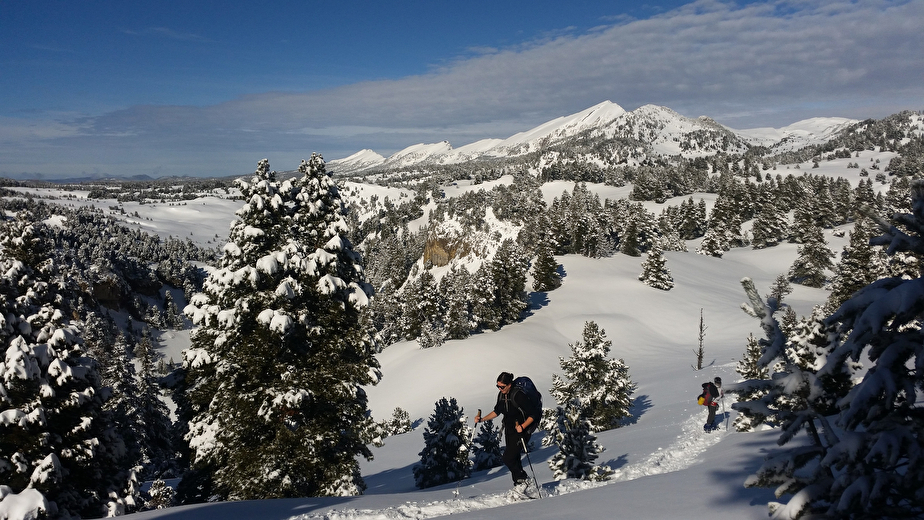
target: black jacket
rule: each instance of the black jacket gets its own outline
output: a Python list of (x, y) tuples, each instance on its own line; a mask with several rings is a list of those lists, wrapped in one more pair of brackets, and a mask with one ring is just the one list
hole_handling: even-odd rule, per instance
[[(505, 428), (514, 429), (516, 424), (522, 424), (529, 415), (530, 404), (527, 396), (516, 388), (512, 388), (506, 396), (503, 392), (498, 392), (497, 401), (493, 411), (498, 415), (503, 415), (502, 422)], [(527, 430), (533, 430), (538, 426), (540, 417), (533, 417), (534, 421)]]

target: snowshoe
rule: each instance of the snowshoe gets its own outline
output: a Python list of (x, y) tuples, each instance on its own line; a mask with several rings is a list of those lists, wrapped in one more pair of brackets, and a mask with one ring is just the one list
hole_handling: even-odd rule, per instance
[(526, 479), (516, 482), (510, 493), (513, 499), (534, 499), (539, 498), (538, 490), (531, 480)]

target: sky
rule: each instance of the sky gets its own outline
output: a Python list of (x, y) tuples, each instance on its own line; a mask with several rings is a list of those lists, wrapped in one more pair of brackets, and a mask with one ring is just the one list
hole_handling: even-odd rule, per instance
[[(648, 287), (637, 279), (644, 259), (619, 254), (606, 258), (588, 258), (577, 255), (559, 256), (564, 285), (554, 291), (530, 295), (530, 309), (521, 322), (459, 340), (448, 341), (438, 348), (420, 349), (415, 342), (398, 342), (377, 355), (384, 376), (378, 385), (367, 388), (373, 419), (387, 420), (397, 406), (407, 411), (417, 428), (411, 432), (387, 438), (383, 447), (373, 448), (374, 460), (361, 462), (361, 472), (368, 487), (364, 496), (344, 498), (313, 498), (205, 504), (138, 513), (125, 518), (184, 520), (220, 518), (227, 520), (407, 520), (450, 516), (463, 519), (559, 520), (563, 518), (672, 520), (698, 518), (738, 520), (767, 518), (767, 502), (775, 500), (771, 489), (744, 487), (743, 483), (777, 447), (778, 429), (739, 434), (734, 428), (733, 395), (726, 396), (717, 418), (726, 420), (715, 433), (702, 432), (706, 411), (694, 402), (703, 382), (719, 377), (727, 384), (740, 380), (734, 368), (744, 352), (749, 334), (762, 338), (760, 322), (739, 308), (747, 300), (740, 279), (750, 277), (762, 295), (767, 293), (778, 274), (786, 272), (797, 256), (798, 244), (782, 244), (766, 249), (733, 248), (720, 259), (695, 253), (700, 240), (687, 241), (689, 251), (664, 253), (675, 285), (669, 292)], [(571, 356), (569, 344), (579, 341), (586, 321), (595, 321), (612, 343), (610, 357), (623, 359), (636, 386), (631, 420), (625, 426), (598, 434), (598, 441), (605, 449), (596, 461), (614, 469), (613, 479), (602, 486), (574, 480), (555, 481), (548, 463), (555, 449), (538, 446), (523, 463), (540, 484), (544, 499), (520, 502), (507, 496), (512, 481), (505, 467), (476, 472), (465, 480), (422, 490), (415, 488), (412, 467), (419, 461), (428, 419), (440, 397), (455, 398), (470, 423), (477, 409), (487, 410), (494, 404), (496, 376), (503, 370), (532, 377), (543, 394), (545, 407), (553, 404), (549, 391), (553, 374), (562, 375), (559, 358)], [(194, 241), (224, 236), (241, 202), (209, 197), (190, 201), (188, 206), (125, 202), (124, 209), (142, 229), (176, 237), (190, 232), (188, 211), (202, 212)], [(806, 161), (799, 170), (832, 177), (845, 176), (854, 187), (861, 179), (849, 166), (853, 161), (888, 160), (892, 152), (862, 151), (858, 157), (822, 162), (816, 170)], [(827, 298), (828, 291), (796, 285), (785, 301), (802, 317)], [(190, 345), (188, 330), (161, 333), (154, 339), (166, 359), (180, 360), (182, 350)], [(351, 183), (344, 193), (366, 198), (396, 197), (400, 189)], [(632, 188), (591, 184), (587, 187), (605, 198), (625, 198)], [(704, 322), (704, 370), (694, 370), (701, 315)], [(574, 185), (558, 181), (543, 185), (543, 197), (549, 201)], [(850, 238), (825, 230), (825, 238), (831, 251), (840, 251)], [(78, 191), (76, 199), (58, 199), (70, 205), (101, 204)], [(687, 198), (679, 197), (660, 204), (644, 202), (654, 214)], [(450, 198), (485, 185), (446, 187)], [(697, 194), (693, 197), (714, 203), (715, 194)], [(62, 195), (57, 191), (41, 189), (42, 195)], [(512, 182), (509, 175), (495, 182)], [(793, 442), (802, 443), (803, 432)]]
[(385, 156), (411, 145), (446, 140), (458, 147), (483, 138), (502, 138), (608, 100), (630, 110), (646, 104), (664, 105), (690, 117), (706, 115), (732, 128), (779, 127), (812, 117), (880, 118), (902, 110), (924, 109), (924, 60), (920, 59), (924, 2), (912, 0), (722, 2), (717, 0), (633, 2), (628, 1), (432, 2), (163, 1), (159, 2), (0, 0), (0, 177), (58, 178), (83, 175), (218, 176), (248, 174), (264, 156), (276, 170), (291, 170), (314, 151), (336, 160), (368, 147)]

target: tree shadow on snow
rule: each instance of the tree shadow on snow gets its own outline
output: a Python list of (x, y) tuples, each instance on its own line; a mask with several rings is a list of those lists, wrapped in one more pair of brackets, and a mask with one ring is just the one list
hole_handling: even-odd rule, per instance
[(629, 409), (630, 416), (623, 420), (623, 426), (637, 423), (640, 417), (653, 406), (648, 395), (639, 395), (633, 399), (632, 403)]
[[(758, 436), (751, 433), (737, 435), (754, 435), (754, 440), (745, 442), (743, 446), (747, 446), (752, 449), (736, 450), (737, 455), (730, 455), (726, 469), (720, 469), (709, 472), (709, 481), (722, 492), (717, 497), (718, 502), (725, 504), (738, 504), (751, 506), (757, 508), (758, 514), (766, 514), (768, 502), (781, 500), (775, 497), (773, 488), (746, 488), (743, 484), (745, 479), (757, 471), (768, 454), (779, 451), (773, 441), (766, 436)], [(783, 497), (784, 501), (792, 497), (788, 495)]]
[[(529, 292), (528, 295), (527, 307), (523, 312), (519, 318), (522, 319), (533, 315), (533, 310), (538, 310), (548, 305), (550, 301), (548, 295), (548, 291), (542, 292)], [(560, 264), (556, 270), (560, 277), (564, 279), (566, 275), (564, 268)]]
[(368, 495), (375, 494), (390, 494), (419, 491), (416, 485), (413, 468), (418, 463), (416, 462), (403, 467), (390, 469), (373, 474), (367, 475), (362, 475), (367, 487), (364, 494)]
[(624, 454), (614, 459), (611, 459), (603, 464), (601, 464), (609, 467), (614, 470), (616, 470), (624, 466), (628, 463), (628, 454)]
[(539, 309), (548, 305), (550, 301), (547, 292), (530, 292), (528, 295), (528, 304), (526, 309), (521, 314), (521, 319), (533, 315), (533, 311)]

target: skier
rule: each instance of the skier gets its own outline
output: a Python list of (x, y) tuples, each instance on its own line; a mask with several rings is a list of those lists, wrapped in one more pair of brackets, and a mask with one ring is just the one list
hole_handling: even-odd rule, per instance
[(707, 420), (704, 426), (704, 431), (709, 432), (716, 429), (715, 422), (716, 411), (718, 406), (718, 404), (715, 399), (719, 396), (719, 391), (713, 382), (702, 383), (703, 392), (699, 397), (699, 402), (707, 407)]
[(514, 375), (508, 372), (503, 372), (498, 376), (496, 385), (499, 391), (494, 409), (483, 418), (479, 415), (474, 418), (476, 424), (484, 420), (490, 420), (503, 414), (502, 422), (506, 444), (502, 459), (510, 471), (515, 486), (525, 488), (529, 482), (528, 475), (524, 469), (521, 460), (523, 447), (527, 444), (532, 434), (538, 428), (540, 411), (536, 411), (525, 392), (521, 391), (514, 386)]

